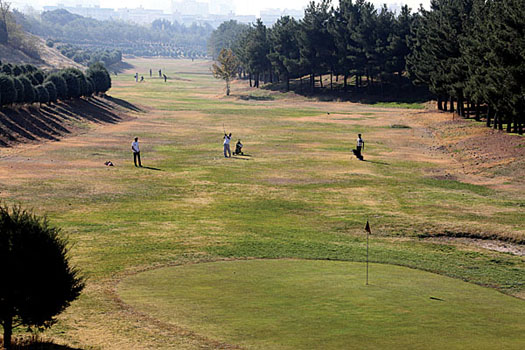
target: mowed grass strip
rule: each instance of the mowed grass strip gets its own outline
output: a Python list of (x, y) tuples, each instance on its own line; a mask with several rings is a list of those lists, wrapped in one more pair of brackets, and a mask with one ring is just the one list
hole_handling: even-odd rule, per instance
[(190, 329), (213, 339), (241, 346), (248, 349), (517, 349), (525, 347), (525, 306), (522, 301), (491, 290), (446, 277), (403, 267), (379, 264), (370, 264), (370, 285), (365, 286), (365, 264), (329, 261), (301, 260), (247, 260), (196, 264), (160, 269), (138, 274), (124, 280), (118, 290), (123, 300), (137, 309), (168, 323)]

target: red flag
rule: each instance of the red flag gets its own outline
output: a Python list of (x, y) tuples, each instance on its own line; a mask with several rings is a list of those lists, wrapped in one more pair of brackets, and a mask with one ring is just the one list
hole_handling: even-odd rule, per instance
[(370, 226), (368, 221), (368, 219), (365, 227), (365, 229), (370, 235), (371, 233)]

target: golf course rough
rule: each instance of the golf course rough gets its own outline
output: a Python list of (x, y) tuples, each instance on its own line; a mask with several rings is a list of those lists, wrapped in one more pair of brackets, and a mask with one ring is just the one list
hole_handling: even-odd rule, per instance
[(393, 265), (370, 264), (370, 285), (365, 286), (365, 265), (361, 263), (308, 260), (239, 260), (185, 265), (154, 270), (135, 275), (122, 281), (117, 290), (125, 303), (164, 322), (191, 330), (209, 338), (250, 349), (514, 349), (525, 349), (525, 305), (522, 300), (507, 296), (493, 290), (440, 275)]

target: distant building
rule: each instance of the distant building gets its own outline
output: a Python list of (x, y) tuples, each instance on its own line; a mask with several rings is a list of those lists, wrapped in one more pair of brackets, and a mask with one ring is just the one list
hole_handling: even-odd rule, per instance
[(190, 0), (178, 1), (172, 0), (172, 14), (179, 14), (183, 16), (197, 16), (203, 18), (209, 15), (209, 7), (208, 3), (196, 1), (197, 0)]
[(232, 1), (228, 0), (210, 0), (209, 5), (209, 10), (210, 14), (215, 15), (227, 15), (234, 14), (235, 12), (235, 7)]
[(298, 20), (304, 18), (304, 11), (300, 10), (286, 9), (282, 10), (273, 8), (275, 9), (265, 9), (260, 11), (260, 17), (263, 22), (266, 26), (270, 26), (277, 22), (277, 20), (283, 16), (289, 16), (294, 18)]
[(125, 21), (132, 22), (140, 24), (147, 24), (151, 23), (157, 19), (161, 19), (172, 20), (172, 16), (170, 14), (166, 14), (161, 10), (145, 9), (140, 7), (135, 9), (120, 8), (116, 11), (118, 19)]

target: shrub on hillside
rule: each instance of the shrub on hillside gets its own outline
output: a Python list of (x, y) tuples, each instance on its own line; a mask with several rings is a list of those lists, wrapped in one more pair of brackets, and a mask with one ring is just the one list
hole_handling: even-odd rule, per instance
[(0, 74), (0, 92), (1, 96), (0, 105), (4, 106), (15, 103), (17, 97), (17, 93), (14, 82), (12, 77), (4, 74)]
[(34, 85), (40, 85), (44, 82), (44, 78), (45, 76), (42, 70), (36, 70), (36, 71), (32, 73), (32, 75), (37, 83), (37, 84)]
[(47, 90), (49, 98), (49, 103), (53, 103), (57, 102), (57, 93), (56, 88), (53, 82), (49, 81), (43, 84), (44, 88)]
[(3, 64), (0, 68), (0, 73), (3, 73), (7, 75), (11, 75), (12, 73), (12, 65), (8, 63), (7, 64)]
[(24, 103), (25, 93), (24, 91), (24, 87), (22, 83), (18, 77), (14, 77), (13, 80), (16, 93), (15, 103)]
[(95, 92), (95, 85), (93, 79), (86, 77), (88, 93), (88, 96), (92, 96)]
[(74, 97), (87, 96), (87, 83), (86, 78), (83, 72), (78, 69), (74, 68), (68, 68), (64, 71), (70, 74), (76, 78), (79, 87), (78, 96), (74, 96)]
[(69, 95), (68, 96), (67, 84), (65, 80), (62, 75), (57, 73), (54, 73), (46, 77), (45, 82), (52, 82), (55, 86), (57, 98), (62, 100), (67, 99)]
[(111, 88), (111, 79), (109, 74), (105, 67), (100, 63), (95, 64), (91, 65), (87, 72), (88, 78), (92, 79), (94, 83), (94, 89), (96, 93), (104, 93)]
[(12, 70), (12, 73), (14, 76), (18, 76), (24, 73), (25, 73), (25, 71), (21, 66), (15, 65)]
[(77, 98), (81, 96), (80, 85), (77, 76), (66, 70), (60, 72), (62, 78), (65, 80), (67, 88), (67, 98)]
[(35, 96), (35, 90), (31, 82), (25, 75), (18, 77), (19, 80), (22, 84), (24, 88), (24, 95), (23, 102), (26, 103), (34, 103), (36, 99)]
[(39, 104), (45, 103), (49, 103), (49, 94), (46, 88), (42, 85), (39, 85), (35, 87), (37, 97), (37, 101), (35, 101), (41, 103)]
[(39, 69), (35, 66), (30, 64), (25, 64), (24, 67), (26, 71), (26, 73), (31, 73), (36, 71)]

